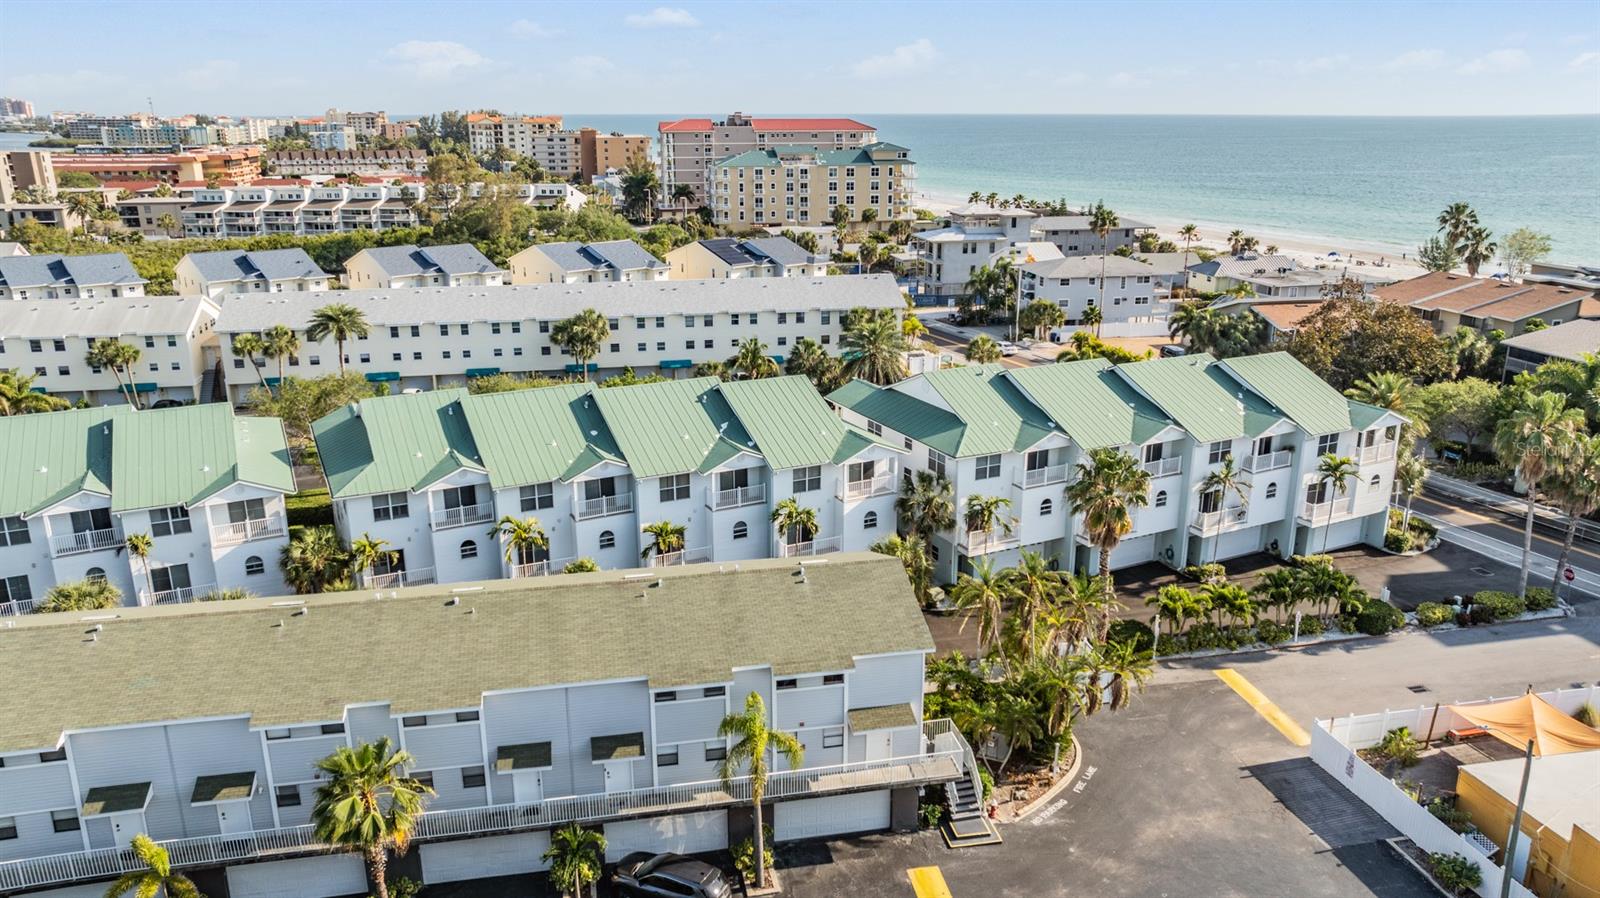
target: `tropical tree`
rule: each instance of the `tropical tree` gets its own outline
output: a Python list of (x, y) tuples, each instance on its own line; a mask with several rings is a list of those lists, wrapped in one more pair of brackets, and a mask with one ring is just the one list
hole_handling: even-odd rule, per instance
[(1454, 245), (1434, 235), (1416, 249), (1417, 259), (1425, 269), (1431, 272), (1447, 272), (1456, 268), (1460, 263), (1460, 256)]
[(1446, 244), (1452, 247), (1459, 247), (1469, 231), (1478, 225), (1478, 218), (1476, 213), (1466, 202), (1455, 202), (1446, 207), (1437, 217), (1438, 233), (1444, 235)]
[(632, 219), (649, 221), (653, 219), (654, 209), (661, 185), (654, 166), (642, 153), (636, 155), (627, 162), (621, 174), (621, 183), (624, 208)]
[(131, 533), (126, 535), (124, 542), (130, 558), (138, 558), (145, 574), (148, 595), (152, 601), (155, 594), (150, 558), (153, 547), (153, 537), (148, 533)]
[(1169, 338), (1176, 342), (1188, 340), (1199, 346), (1197, 337), (1203, 327), (1208, 326), (1217, 313), (1207, 309), (1203, 303), (1192, 300), (1185, 300), (1177, 305), (1169, 316), (1168, 325)]
[[(1327, 453), (1320, 457), (1314, 473), (1322, 502), (1327, 505), (1327, 521), (1323, 533), (1323, 549), (1326, 549), (1334, 506), (1333, 498), (1345, 494), (1351, 481), (1360, 475), (1356, 464), (1351, 458)], [(1327, 495), (1331, 486), (1333, 495)]]
[(168, 237), (173, 237), (179, 229), (179, 223), (176, 217), (170, 213), (165, 213), (158, 218), (156, 223)]
[(774, 755), (781, 755), (791, 769), (801, 768), (805, 749), (794, 736), (784, 731), (769, 728), (767, 712), (759, 692), (753, 691), (747, 696), (744, 713), (725, 716), (718, 728), (719, 738), (735, 740), (719, 765), (718, 775), (727, 790), (733, 791), (733, 782), (742, 768), (749, 784), (754, 818), (753, 828), (755, 884), (758, 889), (765, 888), (765, 840), (762, 803), (769, 772), (769, 759)]
[(101, 194), (95, 190), (83, 190), (64, 194), (61, 198), (69, 216), (81, 220), (83, 233), (87, 237), (89, 233), (89, 222), (95, 219), (104, 206)]
[(256, 356), (266, 356), (266, 346), (264, 338), (260, 335), (252, 333), (241, 333), (234, 336), (231, 343), (232, 351), (235, 356), (244, 358), (257, 375), (260, 383), (266, 385), (261, 365), (256, 364)]
[(315, 310), (305, 330), (306, 340), (313, 343), (320, 342), (331, 337), (336, 343), (340, 374), (344, 374), (344, 344), (348, 339), (365, 337), (370, 334), (370, 328), (364, 312), (354, 306), (343, 303), (331, 303)]
[(1398, 493), (1404, 498), (1404, 511), (1402, 517), (1402, 528), (1409, 532), (1413, 500), (1422, 493), (1430, 472), (1422, 458), (1414, 453), (1406, 452), (1399, 456), (1396, 463), (1395, 482)]
[(896, 498), (895, 507), (900, 529), (909, 536), (928, 540), (938, 533), (953, 528), (955, 524), (955, 511), (952, 485), (944, 475), (925, 470), (915, 471), (910, 479), (903, 481), (900, 495)]
[(598, 355), (604, 343), (611, 333), (609, 323), (605, 316), (590, 307), (573, 316), (558, 322), (551, 328), (551, 340), (575, 359), (584, 380), (588, 380), (588, 363)]
[(1066, 320), (1065, 312), (1059, 304), (1045, 300), (1034, 300), (1019, 312), (1019, 327), (1032, 333), (1035, 339), (1043, 340), (1050, 329), (1064, 325)]
[(738, 342), (736, 354), (726, 362), (727, 367), (748, 379), (755, 379), (778, 376), (782, 370), (777, 363), (768, 353), (768, 346), (755, 337), (750, 337)]
[(548, 547), (548, 538), (538, 518), (530, 517), (520, 520), (510, 515), (504, 515), (489, 533), (492, 537), (503, 538), (505, 546), (504, 556), (507, 563), (514, 566), (533, 564), (538, 551)]
[(992, 207), (997, 206), (1000, 198), (998, 192), (990, 191), (985, 197), (986, 204)]
[[(1221, 464), (1218, 468), (1207, 473), (1199, 485), (1199, 493), (1203, 496), (1215, 495), (1215, 511), (1224, 510), (1227, 495), (1231, 493), (1238, 499), (1241, 512), (1248, 508), (1248, 483), (1236, 465), (1233, 454), (1225, 455)], [(1212, 538), (1213, 561), (1215, 561), (1221, 538)]]
[(66, 408), (69, 404), (64, 400), (33, 389), (32, 385), (38, 375), (22, 375), (19, 370), (0, 370), (0, 416), (9, 416), (45, 412)]
[(1153, 651), (1138, 651), (1133, 642), (1115, 640), (1090, 646), (1088, 663), (1096, 675), (1094, 683), (1095, 700), (1086, 712), (1091, 713), (1099, 707), (1099, 693), (1103, 691), (1108, 697), (1105, 703), (1106, 709), (1113, 712), (1125, 709), (1130, 704), (1134, 694), (1142, 693), (1154, 673)]
[[(1102, 264), (1098, 284), (1099, 300), (1095, 308), (1103, 308), (1105, 301), (1105, 271), (1109, 248), (1109, 233), (1120, 225), (1118, 215), (1099, 201), (1089, 212), (1090, 229), (1102, 240)], [(1095, 322), (1097, 328), (1096, 334), (1098, 337), (1098, 322)]]
[(372, 537), (370, 533), (364, 532), (361, 537), (352, 540), (349, 553), (352, 570), (359, 574), (364, 573), (371, 574), (379, 562), (395, 557), (396, 553), (390, 548), (391, 544), (387, 540)]
[(951, 602), (965, 614), (961, 624), (963, 630), (968, 619), (977, 618), (979, 645), (990, 651), (999, 647), (1004, 619), (1004, 608), (1008, 587), (1003, 578), (1003, 572), (995, 568), (992, 557), (981, 557), (973, 564), (973, 574), (961, 573), (950, 593)]
[(877, 209), (872, 206), (867, 206), (862, 209), (860, 216), (860, 221), (864, 227), (869, 228), (876, 221), (878, 216)]
[(607, 840), (599, 830), (586, 829), (575, 823), (551, 831), (548, 849), (542, 855), (543, 859), (550, 862), (549, 869), (552, 882), (565, 895), (580, 896), (586, 884), (592, 896), (596, 893), (597, 883), (602, 874)]
[(1165, 620), (1170, 624), (1169, 633), (1175, 635), (1180, 632), (1188, 621), (1198, 616), (1196, 596), (1188, 589), (1178, 584), (1171, 584), (1160, 588), (1155, 594), (1146, 597), (1145, 604), (1155, 610), (1156, 621)]
[[(1116, 601), (1110, 567), (1110, 556), (1118, 544), (1133, 529), (1132, 510), (1148, 505), (1151, 476), (1133, 456), (1116, 449), (1101, 448), (1089, 451), (1089, 461), (1076, 464), (1075, 479), (1066, 487), (1065, 495), (1076, 511), (1082, 514), (1086, 533), (1099, 554), (1099, 577), (1108, 603)], [(1100, 641), (1104, 642), (1109, 626), (1108, 620), (1101, 630)]]
[(786, 544), (792, 545), (812, 541), (820, 531), (818, 513), (816, 509), (803, 506), (793, 497), (788, 497), (778, 503), (769, 517), (783, 537)]
[(1509, 273), (1516, 277), (1520, 277), (1528, 271), (1532, 264), (1550, 253), (1552, 248), (1550, 236), (1527, 228), (1520, 228), (1505, 237), (1501, 247), (1501, 257)]
[(1600, 508), (1600, 434), (1589, 436), (1575, 434), (1569, 441), (1566, 451), (1556, 463), (1554, 472), (1547, 478), (1546, 489), (1551, 498), (1567, 517), (1567, 521), (1562, 550), (1556, 564), (1551, 587), (1553, 593), (1559, 590), (1563, 572), (1567, 566), (1580, 520)]
[(1001, 349), (994, 339), (985, 334), (978, 334), (970, 340), (965, 350), (965, 354), (969, 362), (976, 364), (986, 364), (1000, 361), (1002, 357)]
[(1305, 588), (1306, 581), (1299, 570), (1291, 568), (1279, 568), (1267, 572), (1259, 579), (1253, 588), (1253, 592), (1261, 598), (1261, 604), (1270, 608), (1278, 609), (1280, 622), (1287, 619), (1308, 597)]
[(1102, 309), (1098, 304), (1087, 308), (1082, 316), (1082, 320), (1085, 325), (1094, 328), (1094, 335), (1098, 339), (1100, 335), (1103, 318), (1103, 313)]
[(1569, 406), (1584, 410), (1590, 431), (1600, 434), (1600, 352), (1590, 352), (1581, 356), (1581, 361), (1555, 360), (1540, 366), (1535, 373), (1539, 391), (1554, 391), (1566, 395)]
[(136, 858), (144, 865), (144, 869), (125, 873), (111, 884), (105, 892), (106, 898), (119, 898), (131, 894), (139, 898), (205, 898), (198, 888), (185, 874), (173, 870), (168, 851), (145, 834), (141, 833), (134, 837), (129, 847)]
[(968, 203), (976, 205), (982, 202), (984, 197), (981, 192), (975, 190), (970, 193), (968, 197)]
[(845, 361), (844, 372), (847, 376), (859, 378), (881, 386), (897, 382), (905, 377), (906, 369), (903, 355), (907, 350), (906, 340), (897, 315), (890, 309), (854, 309), (840, 341)]
[(1190, 251), (1191, 244), (1199, 239), (1199, 229), (1194, 223), (1183, 225), (1178, 231), (1178, 236), (1182, 239), (1184, 247), (1184, 254), (1180, 288), (1187, 295), (1188, 274)]
[[(850, 208), (841, 204), (836, 204), (830, 212), (830, 220), (836, 230), (842, 234), (847, 230), (851, 220)], [(839, 241), (839, 250), (843, 250), (843, 242), (842, 237)]]
[(43, 600), (35, 609), (38, 613), (74, 612), (105, 609), (121, 605), (123, 594), (102, 577), (57, 584), (48, 590)]
[(114, 339), (97, 340), (86, 356), (86, 361), (91, 367), (109, 369), (116, 380), (119, 388), (130, 405), (136, 409), (140, 407), (140, 402), (134, 389), (132, 369), (138, 362), (142, 354), (139, 347)]
[(917, 536), (903, 537), (895, 533), (873, 544), (869, 549), (875, 553), (895, 557), (902, 562), (919, 603), (928, 603), (931, 589), (932, 569), (925, 542)]
[(964, 296), (957, 301), (963, 324), (983, 324), (1004, 304), (1007, 277), (999, 268), (983, 265), (973, 270), (964, 286)]
[(641, 559), (648, 560), (652, 554), (663, 556), (676, 552), (681, 552), (685, 547), (686, 526), (667, 521), (660, 521), (645, 525), (641, 531), (651, 537), (641, 552)]
[(1565, 395), (1558, 393), (1529, 394), (1519, 406), (1498, 425), (1493, 442), (1494, 451), (1503, 463), (1515, 469), (1526, 490), (1526, 507), (1524, 541), (1519, 581), (1519, 596), (1525, 597), (1532, 550), (1532, 535), (1539, 488), (1545, 476), (1569, 451), (1569, 447), (1584, 425), (1582, 410), (1567, 407)]
[(1009, 498), (971, 494), (966, 499), (963, 515), (963, 521), (968, 534), (989, 534), (998, 526), (1004, 534), (1008, 534), (1013, 530), (1012, 520), (1001, 512), (1012, 504)]
[[(1018, 655), (1029, 659), (1054, 647), (1058, 640), (1075, 641), (1082, 636), (1082, 616), (1070, 613), (1078, 609), (1062, 607), (1061, 597), (1071, 578), (1051, 569), (1043, 554), (1023, 549), (1017, 565), (1002, 572), (999, 581), (1006, 597), (1014, 603), (1013, 641)], [(1053, 611), (1068, 612), (1055, 615), (1048, 627), (1044, 625), (1046, 616)]]
[(279, 565), (288, 584), (299, 594), (312, 594), (349, 588), (348, 574), (350, 567), (349, 554), (340, 543), (337, 534), (331, 525), (307, 526), (292, 534), (288, 543), (280, 550)]
[(1233, 229), (1228, 236), (1229, 253), (1236, 256), (1241, 254), (1244, 250), (1246, 236), (1242, 230), (1238, 229)]
[(387, 736), (355, 747), (341, 746), (314, 764), (324, 782), (317, 787), (311, 816), (315, 837), (322, 842), (360, 852), (366, 863), (369, 883), (377, 898), (388, 898), (386, 871), (389, 850), (404, 853), (424, 807), (425, 799), (435, 794), (433, 789), (406, 774), (415, 761), (405, 750), (393, 750)]
[(1498, 244), (1491, 239), (1492, 235), (1488, 228), (1480, 226), (1471, 229), (1465, 234), (1457, 249), (1471, 277), (1476, 277), (1481, 266), (1493, 259), (1498, 249)]
[(279, 389), (281, 389), (284, 378), (284, 370), (285, 360), (299, 351), (301, 347), (300, 339), (291, 328), (283, 324), (276, 324), (265, 330), (261, 337), (263, 354), (268, 358), (276, 360), (277, 365)]
[(687, 218), (688, 212), (688, 203), (695, 198), (695, 190), (692, 185), (685, 183), (678, 183), (673, 188), (670, 196), (673, 201), (680, 204), (681, 213), (682, 217)]

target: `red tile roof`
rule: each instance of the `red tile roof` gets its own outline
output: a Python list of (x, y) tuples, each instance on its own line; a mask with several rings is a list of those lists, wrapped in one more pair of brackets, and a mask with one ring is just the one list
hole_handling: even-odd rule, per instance
[(690, 118), (674, 121), (662, 121), (657, 125), (660, 132), (691, 132), (710, 131), (713, 126), (713, 120), (709, 118)]
[(850, 118), (751, 118), (753, 130), (764, 131), (823, 130), (871, 131), (876, 130), (871, 126)]

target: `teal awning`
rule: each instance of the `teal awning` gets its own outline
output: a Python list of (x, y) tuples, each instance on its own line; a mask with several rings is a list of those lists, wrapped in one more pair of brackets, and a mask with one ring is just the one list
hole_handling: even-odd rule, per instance
[[(584, 367), (576, 363), (568, 363), (564, 369), (569, 373), (577, 373), (585, 369)], [(592, 373), (598, 369), (597, 363), (591, 362), (587, 364), (587, 371)]]
[(30, 392), (42, 394), (47, 394), (47, 388), (43, 387), (36, 386), (30, 388)]
[(274, 376), (264, 377), (266, 386), (277, 386), (280, 382), (280, 378)]
[(782, 365), (786, 362), (786, 357), (781, 355), (775, 355), (770, 357), (778, 364)]
[(470, 378), (496, 375), (501, 373), (501, 369), (497, 367), (486, 367), (484, 368), (472, 368), (466, 370), (465, 376)]
[(151, 382), (134, 383), (134, 391), (137, 393), (147, 393), (156, 392), (159, 388), (158, 384)]
[(683, 369), (692, 368), (694, 364), (692, 360), (686, 359), (670, 359), (668, 360), (662, 360), (659, 364), (660, 369)]
[(365, 374), (365, 379), (369, 382), (387, 382), (398, 381), (400, 378), (398, 372), (369, 372)]

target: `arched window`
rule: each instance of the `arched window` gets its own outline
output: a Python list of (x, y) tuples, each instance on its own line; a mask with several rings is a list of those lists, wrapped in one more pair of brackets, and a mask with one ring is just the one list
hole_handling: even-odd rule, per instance
[(611, 549), (615, 547), (615, 536), (612, 531), (607, 530), (600, 533), (598, 539), (598, 546), (600, 550)]
[(1374, 474), (1370, 479), (1370, 485), (1373, 489), (1377, 489), (1381, 483), (1381, 476), (1378, 474)]
[(92, 567), (86, 571), (85, 578), (91, 582), (104, 582), (106, 579), (105, 571), (101, 568), (97, 567)]
[(1050, 516), (1053, 512), (1053, 502), (1050, 498), (1046, 498), (1041, 501), (1039, 509), (1039, 516)]
[(863, 518), (863, 529), (876, 529), (878, 525), (878, 514), (874, 511), (868, 511)]
[(249, 556), (245, 561), (244, 570), (247, 575), (256, 575), (263, 574), (265, 567), (263, 559), (259, 556)]
[(746, 522), (740, 521), (734, 524), (731, 537), (735, 540), (741, 540), (748, 537), (748, 526)]
[(1163, 490), (1157, 492), (1154, 498), (1153, 506), (1157, 508), (1165, 507), (1167, 505), (1168, 497), (1167, 491)]
[(460, 558), (464, 560), (476, 558), (478, 551), (476, 542), (472, 540), (465, 540), (460, 545)]
[(1267, 486), (1265, 493), (1265, 498), (1272, 499), (1276, 497), (1278, 493), (1278, 486), (1274, 481)]

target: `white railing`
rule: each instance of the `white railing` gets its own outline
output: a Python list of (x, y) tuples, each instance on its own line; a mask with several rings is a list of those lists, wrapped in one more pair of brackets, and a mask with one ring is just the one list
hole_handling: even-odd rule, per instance
[(1009, 532), (997, 525), (988, 531), (971, 531), (964, 533), (960, 544), (967, 550), (967, 554), (985, 554), (1002, 550), (1020, 545), (1021, 540), (1017, 521), (1013, 520)]
[(574, 507), (573, 515), (578, 520), (582, 520), (630, 512), (632, 508), (631, 495), (614, 495), (578, 500)]
[(512, 579), (544, 576), (549, 573), (549, 561), (537, 561), (529, 563), (511, 565), (511, 575)]
[(29, 598), (27, 599), (18, 599), (7, 602), (0, 603), (0, 617), (10, 617), (33, 613), (37, 604), (35, 599)]
[(1018, 485), (1024, 488), (1031, 488), (1065, 481), (1067, 477), (1068, 466), (1064, 464), (1023, 471), (1022, 481)]
[(101, 529), (59, 534), (51, 538), (52, 557), (60, 557), (120, 547), (122, 543), (121, 538), (115, 529)]
[(435, 581), (435, 573), (432, 567), (413, 569), (380, 574), (369, 574), (364, 577), (363, 585), (368, 588), (395, 588), (405, 586), (432, 585)]
[(228, 546), (250, 541), (281, 536), (286, 532), (285, 521), (281, 515), (272, 515), (265, 518), (215, 525), (211, 529), (213, 546)]
[(780, 543), (779, 550), (779, 557), (810, 556), (831, 553), (839, 551), (841, 543), (839, 537), (830, 537), (826, 538), (817, 538), (807, 541), (792, 543)]
[(1385, 440), (1374, 445), (1361, 447), (1358, 454), (1358, 464), (1368, 464), (1394, 458), (1396, 442)]
[(1174, 475), (1180, 472), (1181, 466), (1181, 458), (1175, 456), (1142, 462), (1142, 466), (1153, 478)]
[(885, 473), (876, 475), (868, 479), (843, 482), (840, 492), (840, 498), (846, 500), (854, 500), (889, 494), (896, 491), (896, 476), (892, 473)]
[(490, 521), (493, 515), (493, 506), (489, 504), (478, 504), (476, 505), (437, 509), (430, 514), (433, 529), (446, 529)]
[[(725, 782), (714, 780), (548, 799), (538, 802), (427, 812), (419, 816), (411, 839), (428, 842), (492, 833), (542, 829), (557, 825), (666, 814), (685, 809), (710, 810), (749, 802), (752, 786), (747, 776)], [(922, 752), (899, 757), (770, 773), (764, 795), (775, 800), (942, 783), (978, 775), (969, 744), (947, 720), (934, 720), (923, 724)], [(265, 857), (327, 852), (332, 849), (317, 840), (311, 825), (243, 833), (161, 841), (174, 867), (216, 866)], [(0, 891), (117, 876), (146, 866), (130, 849), (109, 848), (0, 862)]]
[(140, 606), (188, 603), (202, 598), (217, 590), (216, 584), (204, 584), (206, 585), (182, 587), (163, 591), (151, 592), (142, 589), (138, 595)]
[(1292, 452), (1288, 450), (1280, 450), (1270, 453), (1253, 455), (1247, 458), (1244, 466), (1246, 471), (1253, 473), (1260, 473), (1289, 466), (1292, 461)]
[(665, 567), (709, 561), (711, 557), (710, 548), (688, 548), (678, 551), (663, 553), (656, 553), (651, 556), (649, 567)]
[(1199, 512), (1191, 528), (1201, 533), (1210, 533), (1241, 525), (1247, 520), (1247, 511), (1242, 507), (1231, 507), (1207, 512)]
[(766, 496), (764, 483), (757, 483), (746, 486), (723, 489), (708, 489), (708, 506), (717, 510), (746, 506), (765, 502)]

